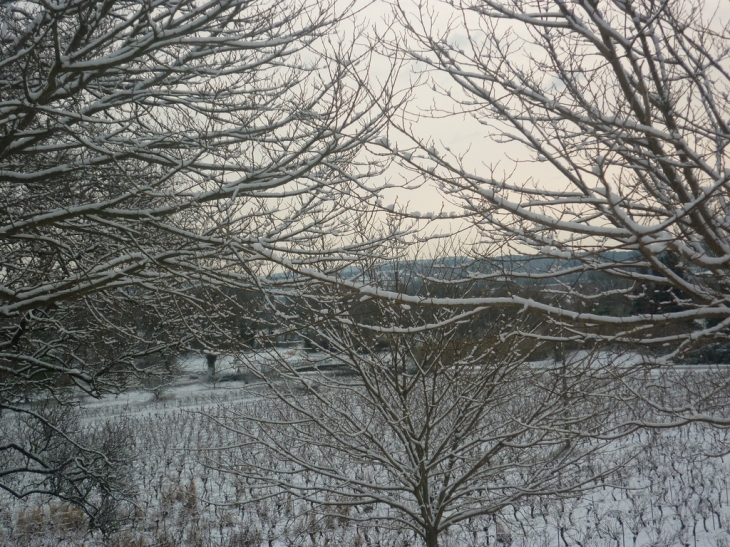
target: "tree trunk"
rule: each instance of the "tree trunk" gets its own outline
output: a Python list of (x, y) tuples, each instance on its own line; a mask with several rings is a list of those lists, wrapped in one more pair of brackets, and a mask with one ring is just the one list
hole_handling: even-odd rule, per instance
[(208, 373), (211, 378), (215, 375), (216, 369), (215, 364), (216, 366), (217, 355), (211, 354), (207, 354), (206, 357), (206, 361), (208, 369)]
[(426, 547), (438, 547), (438, 531), (434, 529), (426, 530), (425, 539), (426, 543)]

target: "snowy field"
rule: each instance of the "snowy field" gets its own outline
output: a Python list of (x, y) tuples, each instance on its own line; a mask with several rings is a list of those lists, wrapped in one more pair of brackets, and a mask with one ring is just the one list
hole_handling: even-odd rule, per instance
[[(333, 504), (325, 509), (256, 483), (243, 471), (265, 455), (249, 453), (234, 430), (236, 423), (218, 424), (210, 416), (226, 417), (241, 411), (266, 413), (271, 402), (261, 398), (262, 384), (245, 380), (208, 382), (204, 358), (194, 357), (182, 362), (183, 375), (159, 395), (140, 390), (115, 398), (84, 402), (83, 424), (90, 429), (117, 426), (131, 432), (133, 461), (121, 474), (135, 496), (133, 504), (117, 501), (112, 509), (123, 525), (105, 538), (98, 532), (89, 535), (84, 514), (59, 500), (49, 504), (38, 497), (17, 501), (4, 494), (0, 501), (0, 545), (5, 546), (231, 547), (342, 546), (414, 547), (422, 544), (413, 532), (380, 518), (389, 509), (377, 506), (362, 508)], [(633, 460), (599, 481), (594, 481), (579, 495), (533, 497), (505, 508), (499, 514), (468, 519), (441, 535), (439, 544), (445, 547), (470, 547), (511, 544), (516, 547), (661, 547), (730, 547), (730, 459), (723, 456), (724, 447), (730, 446), (727, 433), (695, 424), (677, 431), (636, 433), (584, 463), (587, 474), (602, 466), (607, 468), (626, 450), (644, 447)], [(241, 373), (233, 358), (221, 358), (217, 364), (220, 377)], [(242, 473), (230, 473), (238, 466)]]

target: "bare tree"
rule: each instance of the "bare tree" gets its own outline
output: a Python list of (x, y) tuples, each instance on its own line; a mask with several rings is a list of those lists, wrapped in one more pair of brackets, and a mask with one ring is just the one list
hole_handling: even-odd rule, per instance
[[(692, 1), (562, 2), (465, 0), (457, 2), (395, 5), (394, 12), (404, 30), (397, 52), (437, 74), (432, 85), (439, 96), (429, 114), (453, 120), (470, 117), (495, 146), (494, 163), (483, 165), (456, 144), (423, 139), (404, 120), (398, 128), (412, 139), (397, 152), (404, 166), (436, 182), (445, 196), (465, 212), (460, 216), (472, 224), (483, 244), (481, 253), (552, 259), (551, 268), (529, 272), (515, 266), (505, 273), (511, 278), (550, 279), (552, 289), (532, 302), (512, 297), (493, 303), (526, 307), (565, 327), (563, 338), (609, 338), (652, 348), (671, 347), (659, 361), (668, 362), (701, 343), (726, 341), (730, 319), (726, 265), (730, 250), (726, 222), (728, 181), (727, 148), (728, 138), (728, 27), (705, 3)], [(657, 305), (637, 306), (627, 314), (625, 305), (600, 308), (605, 300), (619, 298), (654, 301)], [(588, 278), (589, 274), (615, 278), (612, 289), (600, 290)]]
[[(65, 405), (83, 392), (95, 396), (123, 388), (127, 372), (149, 370), (150, 365), (168, 365), (174, 354), (197, 339), (216, 340), (220, 330), (232, 337), (228, 321), (236, 314), (231, 307), (211, 305), (206, 295), (216, 292), (233, 301), (220, 287), (258, 288), (254, 279), (268, 272), (256, 264), (268, 248), (296, 251), (328, 232), (347, 234), (354, 212), (340, 206), (368, 191), (362, 180), (380, 168), (359, 158), (360, 146), (381, 130), (390, 101), (387, 81), (379, 94), (360, 84), (369, 58), (331, 38), (336, 25), (351, 20), (353, 6), (326, 2), (271, 2), (244, 0), (132, 2), (128, 1), (64, 0), (59, 2), (13, 1), (0, 4), (0, 327), (0, 408), (4, 419), (35, 419), (63, 434), (65, 428), (33, 410), (34, 401), (49, 397)], [(54, 469), (42, 451), (3, 440), (0, 453), (25, 457), (26, 464), (1, 468), (0, 485), (21, 496), (40, 489), (7, 482), (17, 472), (52, 478)], [(355, 254), (369, 242), (340, 249), (342, 255)]]
[[(521, 507), (540, 496), (569, 497), (596, 486), (623, 459), (630, 459), (642, 443), (627, 447), (613, 463), (592, 456), (637, 429), (630, 422), (643, 409), (616, 404), (632, 393), (622, 386), (621, 363), (606, 355), (570, 354), (555, 362), (549, 344), (518, 335), (518, 331), (540, 331), (541, 321), (506, 307), (489, 315), (451, 323), (449, 310), (404, 305), (384, 299), (364, 300), (339, 293), (330, 286), (300, 302), (295, 314), (310, 330), (300, 329), (316, 351), (292, 355), (272, 349), (250, 355), (250, 368), (264, 384), (255, 403), (224, 408), (212, 416), (218, 425), (238, 434), (239, 442), (210, 448), (207, 465), (239, 477), (246, 485), (250, 500), (284, 493), (311, 505), (318, 518), (352, 519), (365, 526), (408, 528), (429, 547), (439, 546), (439, 537), (463, 538), (454, 544), (483, 545), (499, 512), (508, 507)], [(421, 296), (429, 289), (422, 280), (435, 269), (420, 262), (397, 269), (391, 265), (365, 277), (398, 280), (400, 292)], [(453, 292), (475, 291), (464, 282)], [(496, 534), (504, 540), (507, 532), (498, 525)], [(493, 287), (481, 287), (488, 294)]]

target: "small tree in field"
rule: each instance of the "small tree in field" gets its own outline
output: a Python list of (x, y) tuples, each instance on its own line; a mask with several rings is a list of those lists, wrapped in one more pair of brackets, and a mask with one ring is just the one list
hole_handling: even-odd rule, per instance
[[(631, 422), (642, 409), (628, 409), (615, 403), (631, 393), (616, 380), (621, 364), (585, 354), (552, 360), (552, 346), (516, 333), (540, 330), (540, 322), (506, 308), (494, 313), (488, 320), (452, 321), (448, 313), (388, 302), (351, 299), (325, 290), (299, 303), (298, 320), (316, 325), (317, 339), (327, 339), (327, 344), (311, 343), (319, 351), (290, 356), (272, 350), (252, 357), (251, 368), (256, 373), (264, 362), (276, 375), (257, 373), (265, 385), (258, 392), (265, 399), (249, 406), (226, 408), (213, 417), (219, 425), (237, 433), (241, 443), (226, 447), (211, 447), (208, 464), (247, 481), (251, 498), (285, 493), (313, 505), (318, 516), (357, 521), (364, 525), (410, 529), (429, 547), (436, 547), (443, 536), (455, 538), (456, 544), (482, 544), (487, 540), (492, 520), (506, 507), (522, 505), (539, 496), (571, 496), (591, 487), (634, 451), (628, 449), (612, 463), (593, 457), (616, 439), (635, 430)], [(398, 274), (400, 286), (428, 290), (414, 267)], [(393, 280), (393, 270), (380, 273)]]

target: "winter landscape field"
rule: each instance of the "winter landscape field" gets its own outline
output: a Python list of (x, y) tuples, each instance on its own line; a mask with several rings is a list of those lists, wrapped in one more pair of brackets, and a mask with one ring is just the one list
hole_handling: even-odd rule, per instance
[(730, 4), (714, 0), (4, 0), (0, 2), (0, 547), (730, 547)]
[[(394, 516), (398, 511), (378, 503), (353, 505), (337, 493), (338, 481), (282, 463), (281, 476), (267, 482), (261, 481), (261, 462), (279, 457), (275, 452), (247, 442), (241, 415), (278, 420), (283, 403), (266, 396), (263, 383), (258, 380), (210, 382), (202, 356), (189, 356), (182, 360), (182, 372), (161, 395), (145, 390), (83, 403), (76, 411), (83, 437), (107, 433), (125, 463), (115, 470), (127, 499), (107, 499), (97, 517), (102, 528), (105, 519), (116, 524), (104, 533), (88, 533), (88, 516), (71, 504), (34, 495), (21, 501), (3, 494), (0, 528), (0, 544), (24, 546), (231, 546), (418, 546), (418, 536)], [(579, 491), (568, 489), (564, 496), (555, 490), (510, 503), (496, 513), (466, 518), (440, 535), (440, 546), (514, 545), (519, 546), (730, 546), (730, 462), (725, 454), (730, 446), (729, 430), (695, 424), (679, 429), (640, 431), (610, 443), (600, 443), (600, 448), (571, 469), (565, 469), (566, 483), (578, 479), (582, 484)], [(310, 502), (275, 484), (296, 470), (296, 480), (326, 493), (327, 504)], [(323, 452), (318, 456), (355, 478), (379, 472), (377, 465), (354, 462)], [(498, 480), (478, 492), (485, 504), (502, 494)], [(240, 369), (232, 359), (221, 358), (221, 377)], [(507, 462), (507, 474), (520, 474), (519, 462)], [(301, 362), (291, 350), (285, 350), (290, 361)], [(319, 374), (304, 373), (310, 383), (317, 380)], [(302, 401), (314, 394), (301, 394)]]

